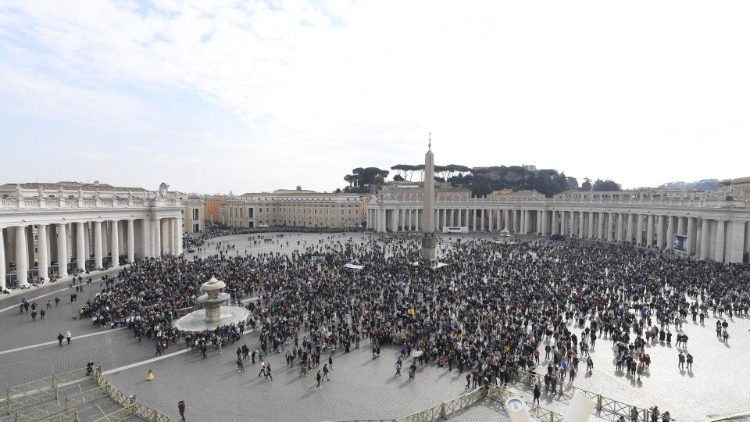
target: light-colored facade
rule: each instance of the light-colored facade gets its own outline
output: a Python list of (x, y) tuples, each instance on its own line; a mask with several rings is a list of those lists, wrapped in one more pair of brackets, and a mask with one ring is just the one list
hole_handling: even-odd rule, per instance
[[(560, 235), (614, 242), (625, 242), (667, 250), (673, 248), (673, 235), (683, 235), (688, 237), (688, 255), (696, 259), (732, 263), (747, 261), (750, 250), (750, 195), (735, 196), (728, 200), (724, 192), (694, 192), (651, 190), (604, 192), (590, 192), (570, 191), (548, 198), (536, 192), (496, 192), (483, 198), (472, 198), (468, 192), (441, 192), (438, 188), (434, 215), (437, 232), (447, 227), (466, 227), (470, 231), (498, 232), (504, 229), (517, 234)], [(367, 228), (379, 232), (419, 231), (423, 223), (422, 188), (406, 187), (387, 187), (370, 197), (367, 215)]]
[(309, 227), (314, 228), (357, 228), (363, 225), (363, 201), (359, 194), (331, 193), (319, 193), (297, 190), (280, 190), (272, 193), (250, 193), (235, 197), (229, 197), (223, 202), (221, 207), (222, 223), (233, 227), (254, 228), (276, 226)]
[(189, 195), (181, 201), (184, 205), (183, 218), (183, 233), (192, 233), (203, 232), (205, 229), (205, 202), (202, 197), (195, 195)]
[(133, 262), (135, 259), (182, 253), (182, 213), (185, 208), (175, 193), (167, 191), (168, 185), (162, 184), (157, 192), (138, 188), (121, 188), (99, 183), (87, 184), (72, 182), (54, 183), (0, 184), (0, 288), (24, 287), (33, 281), (45, 281), (53, 277), (64, 278), (70, 274), (88, 269), (94, 271)]

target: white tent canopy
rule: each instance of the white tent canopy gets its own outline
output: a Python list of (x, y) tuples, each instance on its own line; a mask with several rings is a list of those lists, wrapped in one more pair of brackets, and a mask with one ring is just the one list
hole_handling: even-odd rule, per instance
[(343, 266), (346, 268), (354, 270), (360, 270), (364, 268), (364, 266), (362, 265), (358, 265), (350, 263), (348, 263)]

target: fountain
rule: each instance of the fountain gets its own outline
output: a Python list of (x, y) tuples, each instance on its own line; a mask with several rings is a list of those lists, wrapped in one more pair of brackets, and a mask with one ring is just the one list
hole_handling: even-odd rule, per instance
[(249, 311), (245, 307), (224, 305), (230, 300), (230, 294), (221, 291), (227, 285), (222, 281), (213, 277), (207, 282), (202, 284), (200, 290), (203, 294), (197, 298), (197, 302), (203, 306), (203, 308), (192, 312), (182, 317), (175, 322), (174, 326), (178, 329), (185, 332), (201, 332), (207, 330), (212, 330), (220, 326), (246, 321), (249, 315)]

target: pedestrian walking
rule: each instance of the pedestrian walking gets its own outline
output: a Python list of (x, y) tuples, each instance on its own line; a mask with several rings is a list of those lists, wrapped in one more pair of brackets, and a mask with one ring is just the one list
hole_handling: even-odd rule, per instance
[(177, 405), (179, 414), (180, 414), (181, 420), (183, 422), (186, 420), (185, 417), (185, 404), (184, 400), (179, 400)]
[(70, 330), (69, 329), (66, 333), (67, 344), (70, 345), (71, 343), (71, 341), (72, 335)]

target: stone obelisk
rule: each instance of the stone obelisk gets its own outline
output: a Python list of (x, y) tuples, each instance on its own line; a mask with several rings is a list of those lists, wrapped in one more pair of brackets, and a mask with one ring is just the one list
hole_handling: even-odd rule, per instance
[(434, 156), (431, 150), (431, 135), (428, 145), (428, 150), (425, 156), (425, 164), (423, 202), (423, 234), (421, 256), (424, 261), (436, 261), (436, 247), (437, 241), (435, 233), (435, 216), (434, 205), (435, 199)]

